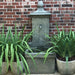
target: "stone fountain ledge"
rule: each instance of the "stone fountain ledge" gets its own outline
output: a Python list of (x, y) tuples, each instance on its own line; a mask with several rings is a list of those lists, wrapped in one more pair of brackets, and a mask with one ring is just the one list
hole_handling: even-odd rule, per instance
[[(60, 74), (56, 72), (55, 74), (30, 74), (33, 75), (60, 75)], [(10, 72), (9, 72), (5, 75), (15, 75), (13, 74)], [(25, 75), (25, 74), (24, 73), (24, 75)], [(75, 75), (75, 74), (74, 73), (74, 75)]]

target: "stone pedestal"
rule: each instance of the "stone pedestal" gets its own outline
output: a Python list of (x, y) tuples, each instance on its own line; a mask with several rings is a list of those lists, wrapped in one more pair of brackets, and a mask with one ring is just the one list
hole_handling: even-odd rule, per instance
[(45, 46), (47, 44), (48, 40), (47, 35), (49, 35), (49, 18), (51, 14), (52, 13), (48, 13), (50, 12), (44, 10), (43, 6), (43, 2), (41, 1), (38, 2), (38, 7), (37, 11), (34, 12), (29, 15), (32, 17), (32, 28), (33, 32), (32, 39), (32, 46), (34, 47), (41, 46)]

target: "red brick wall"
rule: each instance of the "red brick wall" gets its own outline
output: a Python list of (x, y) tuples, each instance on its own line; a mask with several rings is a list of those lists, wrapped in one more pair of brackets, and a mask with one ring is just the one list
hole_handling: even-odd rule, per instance
[[(7, 31), (7, 27), (10, 26), (11, 26), (13, 32), (14, 30), (14, 24), (16, 23), (18, 31), (20, 31), (22, 27), (24, 24), (26, 25), (25, 30), (24, 34), (25, 33), (29, 33), (27, 32), (31, 31), (32, 27), (31, 22), (31, 17), (30, 19), (29, 14), (37, 9), (37, 6), (38, 0), (0, 0), (0, 30), (1, 32), (1, 27), (3, 24), (4, 22), (5, 28), (6, 32)], [(50, 35), (53, 34), (55, 34), (57, 32), (56, 28), (56, 24), (54, 23), (57, 23), (59, 28), (60, 28), (61, 31), (63, 27), (64, 28), (65, 28), (67, 32), (71, 27), (73, 31), (74, 29), (75, 31), (75, 24), (74, 26), (75, 22), (75, 1), (71, 0), (67, 0), (67, 3), (66, 0), (43, 0), (44, 4), (44, 9), (50, 12), (51, 12), (52, 16), (51, 14), (50, 21), (50, 28), (49, 32), (50, 30)]]

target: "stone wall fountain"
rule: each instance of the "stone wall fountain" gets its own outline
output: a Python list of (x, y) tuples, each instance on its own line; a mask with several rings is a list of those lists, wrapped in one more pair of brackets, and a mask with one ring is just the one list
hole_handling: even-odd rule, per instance
[[(32, 17), (32, 28), (33, 32), (32, 39), (32, 43), (31, 44), (33, 52), (29, 54), (33, 55), (31, 56), (36, 56), (34, 58), (36, 65), (36, 67), (34, 64), (31, 58), (28, 54), (25, 54), (25, 57), (27, 61), (30, 71), (31, 74), (51, 74), (55, 72), (55, 54), (54, 53), (50, 53), (47, 58), (46, 62), (44, 64), (44, 58), (45, 52), (42, 52), (40, 51), (47, 50), (46, 48), (48, 46), (46, 45), (49, 39), (45, 36), (48, 35), (49, 35), (49, 18), (51, 14), (52, 13), (48, 13), (50, 12), (44, 10), (43, 6), (43, 2), (42, 1), (38, 1), (38, 7), (37, 11), (34, 12), (29, 15)], [(39, 54), (37, 53), (40, 52)]]
[(44, 6), (43, 2), (42, 1), (38, 1), (38, 6), (37, 4), (38, 7), (36, 11), (32, 13), (30, 13), (30, 15), (32, 18), (32, 28), (33, 32), (32, 39), (32, 46), (35, 47), (41, 46), (45, 46), (48, 41), (48, 37), (47, 39), (46, 35), (49, 35), (49, 18), (51, 14), (50, 12), (44, 10), (43, 6)]

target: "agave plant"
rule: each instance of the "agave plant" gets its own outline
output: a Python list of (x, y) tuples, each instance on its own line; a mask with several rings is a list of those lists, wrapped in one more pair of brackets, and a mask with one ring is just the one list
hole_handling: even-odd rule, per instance
[(69, 32), (65, 32), (63, 28), (63, 31), (59, 31), (58, 26), (57, 28), (58, 34), (57, 35), (53, 35), (53, 37), (49, 37), (51, 41), (49, 42), (52, 43), (52, 47), (50, 47), (47, 51), (45, 55), (45, 61), (50, 52), (55, 52), (56, 54), (57, 55), (62, 58), (65, 58), (66, 61), (68, 61), (68, 59), (74, 56), (75, 56), (75, 35), (74, 31), (70, 30)]

